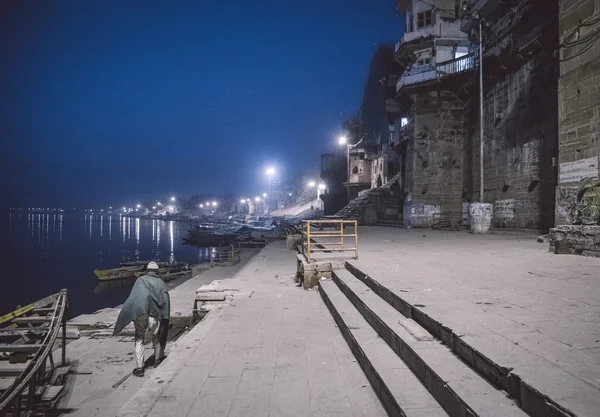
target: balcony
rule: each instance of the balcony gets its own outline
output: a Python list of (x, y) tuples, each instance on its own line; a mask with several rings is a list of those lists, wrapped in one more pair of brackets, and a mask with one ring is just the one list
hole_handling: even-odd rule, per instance
[(436, 23), (410, 32), (406, 32), (402, 37), (399, 42), (395, 44), (395, 53), (398, 53), (401, 48), (405, 45), (416, 40), (430, 38), (430, 37), (441, 38), (466, 38), (466, 34), (461, 31), (461, 24), (460, 20), (440, 20), (436, 22)]
[(438, 80), (468, 71), (475, 70), (477, 62), (476, 54), (472, 53), (467, 55), (437, 64), (433, 64), (418, 66), (412, 68), (404, 73), (399, 79), (396, 86), (396, 90), (397, 94), (404, 88), (408, 86), (424, 83), (429, 81)]
[(467, 55), (437, 64), (437, 75), (439, 79), (449, 76), (466, 71), (475, 69), (476, 65), (476, 53), (472, 53)]
[(437, 79), (437, 72), (435, 64), (429, 64), (427, 65), (415, 66), (408, 70), (404, 72), (397, 82), (396, 87), (397, 94), (403, 87), (411, 85), (418, 84), (428, 81), (435, 80)]

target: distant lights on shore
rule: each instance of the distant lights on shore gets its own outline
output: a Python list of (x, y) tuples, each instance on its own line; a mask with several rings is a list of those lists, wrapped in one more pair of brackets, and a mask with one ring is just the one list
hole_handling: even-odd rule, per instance
[(260, 197), (256, 196), (258, 197), (255, 197), (254, 201), (256, 202), (260, 202), (261, 198), (260, 200)]
[(316, 184), (315, 181), (311, 181), (313, 180), (309, 181), (307, 185), (309, 186), (307, 187), (315, 187)]
[(240, 202), (241, 204), (245, 204), (246, 203), (246, 199), (241, 199)]
[(262, 194), (263, 198), (267, 198), (267, 193), (264, 193)]
[(175, 196), (171, 197), (171, 201), (175, 201), (177, 199), (174, 197)]
[(218, 205), (217, 201), (213, 201), (212, 204), (213, 207), (216, 207)]

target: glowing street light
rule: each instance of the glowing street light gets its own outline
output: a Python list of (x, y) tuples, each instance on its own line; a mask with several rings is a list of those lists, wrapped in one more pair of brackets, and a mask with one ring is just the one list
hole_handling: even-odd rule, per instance
[(322, 183), (320, 185), (319, 183), (318, 189), (321, 190), (321, 191), (326, 189), (326, 185)]
[(153, 206), (152, 209), (155, 210), (156, 210), (156, 206)]
[(348, 143), (347, 137), (343, 135), (342, 135), (338, 137), (338, 144), (340, 145), (344, 145)]
[(291, 191), (289, 194), (290, 198), (292, 195)]
[(260, 200), (260, 197), (256, 196), (258, 197), (255, 197), (254, 201), (256, 202), (260, 202), (261, 198)]
[(175, 201), (177, 199), (174, 197), (175, 196), (171, 197), (171, 201)]
[(241, 199), (240, 202), (241, 204), (245, 204), (246, 203), (246, 199)]
[(141, 206), (142, 205), (138, 204), (137, 203), (136, 208), (141, 208)]
[(266, 170), (266, 175), (271, 176), (273, 176), (275, 173), (275, 169), (272, 167), (268, 167)]
[(262, 194), (263, 198), (267, 198), (267, 193), (264, 193)]
[(163, 204), (159, 201), (158, 203), (157, 201), (157, 206), (159, 206)]
[(219, 204), (215, 201), (213, 201), (212, 204), (213, 207), (215, 207)]
[(315, 187), (316, 184), (315, 181), (311, 181), (313, 180), (309, 181), (307, 185), (309, 185), (307, 186), (311, 188)]
[(204, 204), (200, 204), (199, 206), (200, 208), (204, 208)]

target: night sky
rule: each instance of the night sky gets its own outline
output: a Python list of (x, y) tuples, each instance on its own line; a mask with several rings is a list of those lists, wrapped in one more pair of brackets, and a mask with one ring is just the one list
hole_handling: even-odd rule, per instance
[(0, 4), (0, 135), (3, 145), (2, 168), (3, 205), (60, 207), (129, 204), (144, 198), (160, 198), (169, 195), (187, 196), (198, 193), (223, 193), (253, 194), (265, 189), (264, 166), (274, 164), (282, 176), (304, 171), (318, 174), (320, 153), (333, 148), (343, 120), (353, 116), (358, 110), (371, 56), (379, 43), (395, 43), (404, 31), (393, 0), (235, 1), (44, 1), (28, 2), (16, 0)]

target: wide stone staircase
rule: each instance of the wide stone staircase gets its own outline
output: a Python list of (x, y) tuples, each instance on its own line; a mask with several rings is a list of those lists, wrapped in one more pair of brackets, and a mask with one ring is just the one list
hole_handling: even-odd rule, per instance
[(366, 190), (360, 192), (358, 197), (350, 202), (333, 217), (341, 218), (351, 220), (356, 220), (362, 225), (373, 225), (377, 224), (385, 226), (398, 227), (402, 227), (402, 198), (398, 184), (400, 178), (400, 174), (391, 179), (387, 184), (379, 188)]
[(423, 312), (419, 304), (413, 305), (363, 272), (352, 261), (345, 264), (345, 269), (333, 271), (331, 281), (324, 280), (319, 282), (319, 292), (360, 365), (389, 416), (430, 417), (442, 416), (461, 417), (497, 417), (502, 416), (563, 417), (575, 415), (531, 386), (524, 380), (497, 364), (463, 341), (461, 337)]

